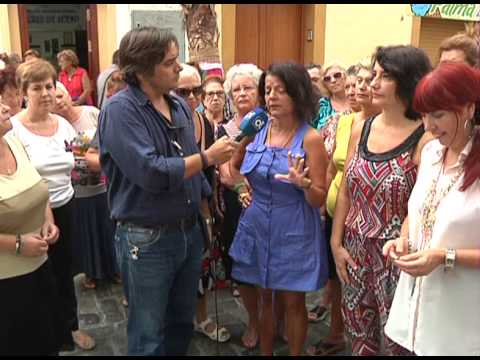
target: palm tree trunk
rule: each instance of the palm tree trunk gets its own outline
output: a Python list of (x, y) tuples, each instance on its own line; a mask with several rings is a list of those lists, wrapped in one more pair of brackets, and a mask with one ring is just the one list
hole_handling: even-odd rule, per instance
[(216, 19), (215, 4), (181, 4), (184, 17), (184, 25), (187, 33), (189, 56), (191, 62), (219, 63), (220, 59), (218, 47), (219, 33)]

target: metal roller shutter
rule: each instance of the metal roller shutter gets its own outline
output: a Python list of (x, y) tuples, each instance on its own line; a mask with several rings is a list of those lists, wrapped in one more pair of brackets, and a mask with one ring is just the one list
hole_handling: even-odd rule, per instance
[(464, 22), (457, 20), (439, 19), (435, 18), (423, 17), (421, 20), (419, 47), (426, 51), (433, 65), (438, 64), (438, 49), (442, 41), (446, 38), (456, 34), (465, 30)]

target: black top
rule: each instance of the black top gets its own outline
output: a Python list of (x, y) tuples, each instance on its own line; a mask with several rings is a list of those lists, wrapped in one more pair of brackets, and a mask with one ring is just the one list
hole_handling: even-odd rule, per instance
[[(200, 126), (201, 131), (205, 131), (205, 149), (208, 149), (215, 141), (214, 135), (214, 130), (212, 125), (203, 112), (199, 113), (196, 113), (201, 116), (199, 117), (203, 123), (201, 127)], [(214, 176), (215, 166), (211, 166), (204, 170), (204, 173), (211, 187), (213, 187)], [(196, 143), (198, 147), (201, 151), (201, 146), (202, 132), (200, 135), (200, 141)]]
[(372, 123), (373, 123), (374, 117), (365, 120), (365, 123), (362, 130), (361, 138), (359, 144), (359, 153), (361, 157), (369, 161), (373, 161), (378, 162), (391, 160), (397, 157), (415, 147), (425, 132), (423, 124), (418, 127), (405, 141), (393, 149), (386, 152), (380, 153), (373, 153), (369, 151), (367, 145)]

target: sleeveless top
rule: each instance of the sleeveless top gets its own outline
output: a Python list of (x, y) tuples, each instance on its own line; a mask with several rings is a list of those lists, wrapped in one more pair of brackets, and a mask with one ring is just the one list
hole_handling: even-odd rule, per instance
[(305, 156), (303, 141), (305, 134), (310, 127), (308, 123), (303, 124), (297, 131), (290, 148), (266, 147), (265, 142), (270, 121), (246, 148), (246, 154), (240, 170), (241, 174), (246, 176), (252, 187), (253, 197), (251, 205), (243, 211), (229, 254), (234, 260), (232, 275), (235, 279), (260, 286), (264, 288), (297, 291), (315, 291), (325, 284), (328, 274), (325, 239), (322, 229), (319, 209), (311, 207), (305, 199), (304, 191), (291, 184), (275, 179), (274, 174), (288, 174), (288, 151), (291, 150), (293, 155)]
[(334, 178), (331, 183), (328, 191), (326, 203), (326, 210), (330, 217), (333, 218), (339, 189), (343, 178), (344, 169), (352, 127), (352, 124), (356, 113), (352, 113), (340, 117), (336, 130), (335, 137), (336, 146), (332, 156), (332, 160), (334, 163), (337, 171)]
[[(48, 186), (32, 165), (22, 144), (12, 133), (7, 133), (4, 138), (8, 144), (15, 158), (17, 165), (17, 171), (10, 175), (0, 174), (0, 233), (14, 235), (14, 234), (39, 233), (42, 226), (45, 221), (45, 209), (49, 201)], [(47, 254), (34, 257), (24, 256), (16, 256), (14, 252), (0, 250), (0, 280), (30, 273), (39, 268), (47, 259)]]
[(419, 126), (405, 141), (390, 151), (377, 154), (370, 152), (367, 147), (368, 138), (374, 118), (370, 118), (365, 121), (358, 147), (346, 173), (351, 205), (345, 224), (347, 231), (352, 231), (364, 238), (374, 238), (386, 241), (399, 236), (402, 223), (408, 212), (408, 201), (416, 180), (417, 167), (412, 158), (413, 151), (424, 132), (423, 125)]
[[(74, 73), (70, 79), (69, 79), (68, 75), (66, 71), (61, 71), (59, 75), (59, 81), (64, 85), (67, 90), (73, 101), (77, 100), (84, 90), (83, 88), (83, 84), (82, 80), (84, 75), (88, 76), (87, 71), (83, 68), (77, 67)], [(86, 98), (86, 105), (93, 105), (93, 100), (91, 94)]]

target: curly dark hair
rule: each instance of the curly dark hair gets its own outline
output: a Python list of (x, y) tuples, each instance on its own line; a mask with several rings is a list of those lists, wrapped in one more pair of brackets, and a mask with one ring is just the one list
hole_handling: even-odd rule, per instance
[(318, 102), (313, 90), (311, 79), (307, 71), (303, 65), (291, 62), (287, 62), (285, 63), (275, 63), (270, 65), (267, 70), (261, 75), (259, 83), (259, 96), (263, 106), (265, 103), (265, 79), (267, 75), (272, 75), (277, 77), (284, 83), (287, 93), (293, 100), (295, 112), (300, 121), (310, 121), (316, 114), (318, 110)]

